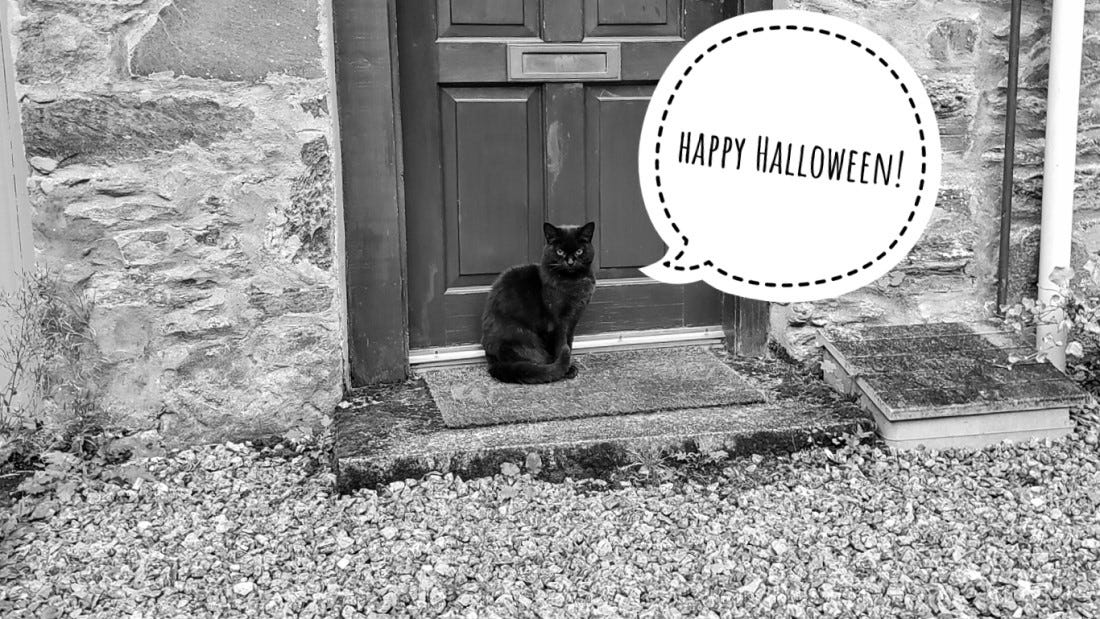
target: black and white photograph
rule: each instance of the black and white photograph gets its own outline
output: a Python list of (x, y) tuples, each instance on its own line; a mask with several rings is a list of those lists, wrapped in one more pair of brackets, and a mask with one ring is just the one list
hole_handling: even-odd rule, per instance
[(0, 618), (311, 618), (1100, 618), (1100, 0), (5, 0), (0, 3)]

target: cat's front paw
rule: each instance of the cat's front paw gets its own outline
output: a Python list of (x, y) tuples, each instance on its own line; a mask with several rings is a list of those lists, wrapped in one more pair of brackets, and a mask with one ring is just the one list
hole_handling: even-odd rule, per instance
[(567, 371), (564, 376), (565, 379), (572, 379), (576, 377), (578, 373), (578, 369), (576, 365), (571, 365)]

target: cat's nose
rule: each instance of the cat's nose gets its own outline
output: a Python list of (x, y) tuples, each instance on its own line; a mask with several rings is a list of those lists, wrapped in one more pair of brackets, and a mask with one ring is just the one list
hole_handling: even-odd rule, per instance
[(569, 257), (566, 261), (568, 266), (569, 264), (571, 267), (574, 263), (574, 259), (570, 258)]

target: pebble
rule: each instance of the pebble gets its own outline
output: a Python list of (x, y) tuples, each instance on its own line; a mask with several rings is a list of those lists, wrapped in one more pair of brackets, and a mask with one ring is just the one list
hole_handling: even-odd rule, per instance
[(757, 577), (747, 584), (739, 588), (738, 591), (743, 593), (752, 594), (756, 592), (763, 584), (763, 579)]
[(1076, 414), (1078, 438), (1044, 445), (998, 446), (978, 453), (893, 454), (874, 444), (727, 460), (718, 471), (675, 474), (658, 486), (642, 474), (628, 483), (542, 482), (520, 474), (515, 463), (493, 478), (464, 481), (451, 474), (404, 481), (378, 492), (335, 495), (322, 451), (261, 458), (252, 447), (200, 446), (149, 464), (150, 480), (137, 490), (83, 479), (64, 505), (46, 494), (18, 502), (14, 533), (0, 512), (0, 617), (76, 616), (93, 604), (102, 616), (233, 616), (246, 615), (511, 617), (516, 616), (774, 616), (1013, 616), (1074, 616), (1074, 610), (1100, 606), (1099, 530), (1093, 516), (1100, 502), (1100, 457), (1087, 440), (1098, 419)]
[(531, 452), (527, 454), (525, 461), (525, 466), (527, 470), (533, 474), (536, 474), (541, 471), (543, 465), (541, 457), (538, 452)]

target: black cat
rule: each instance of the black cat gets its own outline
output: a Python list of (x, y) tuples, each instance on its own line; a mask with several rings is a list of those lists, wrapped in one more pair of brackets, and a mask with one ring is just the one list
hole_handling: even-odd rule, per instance
[(519, 383), (545, 383), (574, 377), (578, 369), (570, 362), (575, 329), (582, 312), (590, 301), (596, 282), (592, 267), (594, 252), (592, 241), (596, 223), (590, 222), (582, 226), (556, 226), (545, 222), (543, 227), (546, 240), (541, 263), (515, 266), (502, 273), (492, 285), (482, 317), (482, 344), (487, 358), (490, 375), (501, 381)]

